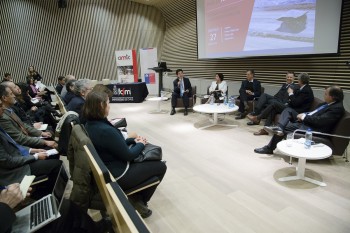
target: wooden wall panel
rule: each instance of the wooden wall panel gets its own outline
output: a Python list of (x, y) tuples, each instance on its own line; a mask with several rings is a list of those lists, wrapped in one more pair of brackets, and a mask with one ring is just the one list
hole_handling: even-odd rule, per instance
[(44, 78), (45, 83), (55, 83), (58, 75), (74, 74), (78, 78), (87, 78), (100, 80), (104, 78), (116, 79), (117, 75), (116, 69), (115, 50), (119, 50), (135, 48), (157, 47), (160, 55), (164, 39), (165, 23), (160, 11), (154, 7), (136, 3), (128, 0), (81, 0), (67, 1), (68, 5), (66, 9), (59, 9), (56, 0), (1, 0), (0, 9), (1, 18), (0, 31), (1, 46), (0, 50), (1, 54), (0, 67), (1, 76), (6, 72), (10, 72), (17, 81), (24, 81), (28, 65), (35, 65), (40, 73)]

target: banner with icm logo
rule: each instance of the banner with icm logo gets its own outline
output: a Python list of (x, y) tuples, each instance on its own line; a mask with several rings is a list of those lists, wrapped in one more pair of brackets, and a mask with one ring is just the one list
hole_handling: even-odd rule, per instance
[(137, 62), (136, 49), (131, 49), (133, 50), (129, 50), (115, 51), (117, 66), (118, 82), (121, 83), (129, 83), (138, 82), (138, 73)]

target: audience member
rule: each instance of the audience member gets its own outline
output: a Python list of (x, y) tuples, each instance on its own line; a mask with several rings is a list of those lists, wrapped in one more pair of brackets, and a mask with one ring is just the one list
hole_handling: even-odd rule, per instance
[(4, 76), (3, 80), (2, 81), (2, 82), (7, 81), (12, 81), (12, 78), (10, 73), (5, 73)]
[(39, 137), (51, 138), (52, 134), (49, 132), (43, 132), (38, 130), (33, 127), (22, 122), (20, 118), (15, 114), (11, 107), (15, 104), (15, 97), (10, 88), (0, 84), (0, 97), (3, 106), (5, 110), (3, 115), (0, 118), (0, 127), (2, 127), (18, 144), (31, 147), (57, 147), (57, 145), (54, 141), (44, 140)]
[(256, 79), (255, 78), (255, 74), (254, 70), (250, 69), (246, 71), (246, 80), (242, 81), (242, 83), (239, 91), (240, 95), (239, 97), (240, 99), (238, 114), (235, 119), (243, 119), (247, 115), (249, 107), (248, 105), (248, 101), (252, 101), (255, 97), (259, 97), (261, 94), (261, 82)]
[(69, 111), (73, 111), (79, 114), (80, 117), (81, 115), (82, 108), (85, 102), (86, 97), (88, 94), (92, 89), (90, 80), (86, 79), (81, 79), (77, 81), (76, 81), (74, 85), (74, 93), (75, 95), (71, 100), (67, 106), (67, 110)]
[(290, 107), (284, 109), (279, 119), (277, 127), (265, 127), (266, 130), (274, 134), (268, 145), (261, 148), (256, 148), (254, 152), (262, 154), (272, 154), (276, 147), (278, 142), (280, 142), (288, 132), (292, 132), (297, 129), (301, 129), (306, 130), (311, 129), (312, 131), (316, 131), (326, 133), (331, 133), (337, 123), (341, 118), (344, 114), (345, 110), (343, 106), (343, 102), (344, 96), (343, 92), (341, 88), (337, 86), (329, 86), (325, 91), (324, 98), (325, 102), (319, 105), (314, 111), (310, 112), (305, 112), (301, 113)]
[[(128, 190), (155, 176), (162, 180), (166, 171), (166, 165), (161, 161), (146, 161), (139, 163), (134, 163), (133, 160), (139, 156), (147, 142), (146, 138), (142, 137), (125, 139), (119, 130), (113, 127), (113, 126), (107, 119), (110, 107), (108, 95), (104, 92), (97, 92), (93, 91), (87, 96), (83, 111), (84, 116), (87, 119), (86, 128), (90, 138), (102, 160), (116, 179), (123, 190)], [(156, 185), (151, 187), (131, 196), (132, 203), (144, 218), (150, 216), (152, 212), (146, 205), (151, 198), (156, 189)]]
[(227, 84), (225, 80), (224, 82), (224, 75), (221, 73), (216, 73), (215, 78), (215, 82), (214, 80), (209, 88), (209, 94), (213, 94), (215, 99), (217, 100), (224, 95), (226, 95), (227, 89)]
[(69, 80), (66, 84), (65, 86), (67, 91), (65, 97), (64, 95), (63, 99), (66, 105), (68, 105), (72, 99), (76, 96), (74, 92), (74, 88), (76, 80), (72, 79), (74, 80)]
[[(289, 86), (287, 90), (288, 94), (288, 102), (286, 103), (275, 101), (266, 107), (259, 115), (255, 116), (248, 116), (249, 119), (257, 125), (260, 121), (260, 120), (266, 118), (265, 126), (271, 126), (274, 120), (276, 115), (282, 112), (285, 108), (290, 107), (299, 112), (304, 112), (309, 110), (314, 99), (313, 92), (309, 84), (310, 78), (307, 73), (301, 73), (298, 77), (298, 89), (294, 86)], [(266, 130), (262, 129), (253, 135), (267, 135), (268, 133)]]
[(60, 95), (63, 88), (65, 84), (65, 78), (64, 76), (60, 76), (57, 78), (58, 82), (55, 88), (58, 94)]
[(34, 79), (36, 81), (41, 81), (42, 78), (38, 72), (36, 71), (34, 66), (30, 66), (28, 67), (28, 71), (27, 80), (29, 76), (30, 77)]
[(173, 81), (173, 85), (174, 89), (172, 95), (171, 103), (172, 105), (172, 109), (170, 115), (174, 115), (176, 113), (175, 108), (177, 104), (177, 100), (180, 96), (182, 98), (185, 109), (184, 114), (185, 116), (188, 115), (189, 99), (191, 95), (192, 91), (192, 87), (189, 79), (185, 77), (184, 78), (183, 70), (181, 69), (177, 69), (176, 72), (177, 78)]
[[(75, 77), (72, 75), (66, 75), (65, 78), (65, 82), (67, 85), (68, 81), (73, 80), (75, 80)], [(66, 84), (62, 89), (61, 94), (61, 98), (64, 98), (67, 93), (67, 89)]]

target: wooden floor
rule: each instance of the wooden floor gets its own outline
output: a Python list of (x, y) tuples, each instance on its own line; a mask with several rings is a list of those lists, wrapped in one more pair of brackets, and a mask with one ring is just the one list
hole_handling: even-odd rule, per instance
[[(149, 101), (138, 104), (111, 104), (110, 117), (126, 117), (129, 131), (135, 131), (140, 135), (147, 137), (149, 142), (162, 146), (163, 150), (163, 157), (167, 162), (168, 170), (163, 181), (159, 186), (149, 204), (154, 214), (145, 221), (152, 231), (165, 233), (178, 232), (264, 232), (268, 233), (279, 232), (350, 232), (350, 164), (344, 162), (343, 158), (339, 156), (321, 161), (308, 161), (306, 175), (327, 182), (327, 187), (321, 187), (301, 181), (279, 182), (278, 177), (295, 174), (295, 168), (287, 163), (290, 158), (277, 154), (272, 156), (255, 154), (252, 149), (266, 145), (272, 136), (254, 136), (252, 133), (261, 127), (246, 125), (247, 119), (235, 121), (233, 116), (226, 116), (224, 120), (239, 126), (226, 128), (218, 126), (203, 130), (197, 129), (207, 122), (208, 115), (190, 112), (188, 116), (184, 116), (180, 109), (174, 117), (167, 114), (150, 114), (149, 111), (156, 109), (158, 103)], [(162, 109), (170, 110), (170, 101), (162, 102)]]

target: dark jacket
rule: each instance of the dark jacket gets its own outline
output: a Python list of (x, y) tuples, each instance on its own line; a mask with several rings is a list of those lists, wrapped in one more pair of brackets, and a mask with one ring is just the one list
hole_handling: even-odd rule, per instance
[[(331, 133), (334, 129), (335, 126), (338, 122), (343, 116), (345, 112), (345, 110), (342, 102), (336, 102), (320, 110), (312, 115), (306, 115), (303, 121), (303, 123), (307, 126), (311, 127), (312, 130), (327, 133)], [(325, 104), (327, 103), (323, 103), (318, 106), (318, 107)]]
[(64, 101), (66, 105), (68, 105), (72, 99), (76, 96), (73, 92), (70, 91), (69, 90), (63, 98)]
[(294, 94), (289, 96), (289, 99), (288, 106), (292, 108), (297, 112), (299, 113), (306, 112), (309, 110), (314, 99), (313, 91), (312, 90), (310, 86), (311, 85), (306, 84), (301, 90), (299, 89), (295, 91), (294, 90)]
[[(125, 140), (121, 132), (117, 129), (110, 123), (106, 120), (98, 120), (96, 121), (87, 121), (86, 125), (86, 129), (93, 144), (95, 148), (102, 160), (110, 171), (114, 177), (118, 177), (125, 171), (128, 161), (132, 161), (137, 158), (144, 148), (144, 145), (141, 143), (135, 143), (134, 139), (130, 138)], [(130, 144), (133, 147), (129, 148)]]
[[(22, 156), (20, 151), (13, 142), (8, 139), (0, 129), (0, 185), (5, 186), (14, 183), (20, 183), (25, 175), (29, 175), (31, 174), (29, 165), (28, 164), (35, 161), (35, 157), (31, 155), (26, 156)], [(29, 151), (29, 148), (23, 148)]]
[(289, 100), (289, 96), (287, 91), (289, 87), (293, 89), (294, 90), (298, 90), (299, 88), (299, 86), (293, 83), (288, 86), (288, 84), (286, 83), (284, 83), (279, 90), (273, 97), (282, 103), (287, 103)]
[[(185, 77), (183, 77), (184, 87), (184, 91), (189, 90), (189, 91), (188, 95), (190, 96), (192, 92), (192, 87), (189, 79)], [(173, 86), (174, 92), (178, 93), (179, 95), (180, 93), (180, 87), (178, 85), (179, 80), (177, 77), (173, 82)]]
[(1, 218), (0, 227), (0, 233), (4, 233), (11, 232), (12, 226), (16, 219), (16, 216), (13, 210), (7, 204), (0, 202), (0, 214)]
[(71, 99), (71, 100), (67, 106), (67, 110), (69, 111), (73, 111), (79, 114), (80, 117), (82, 109), (82, 108), (85, 102), (85, 99), (83, 97), (79, 96), (75, 96), (75, 97)]
[[(260, 81), (256, 80), (258, 79), (253, 79), (253, 86), (254, 98), (257, 97), (259, 97), (261, 94), (261, 85)], [(248, 80), (243, 80), (241, 84), (240, 91), (241, 92), (243, 90), (247, 90), (249, 82)]]
[(59, 83), (58, 83), (55, 88), (58, 94), (61, 94), (62, 88), (63, 90), (63, 85), (62, 85)]

